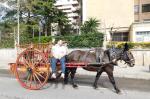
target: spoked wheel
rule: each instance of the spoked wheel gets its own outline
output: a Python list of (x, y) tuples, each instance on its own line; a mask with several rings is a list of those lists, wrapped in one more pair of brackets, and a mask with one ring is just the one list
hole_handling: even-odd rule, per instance
[(45, 58), (44, 54), (39, 51), (35, 49), (29, 48), (31, 49), (28, 49), (22, 52), (18, 57), (16, 61), (16, 77), (21, 85), (26, 88), (32, 90), (36, 90), (40, 89), (46, 84), (49, 77), (49, 72), (50, 74), (49, 67), (49, 66), (47, 58)]

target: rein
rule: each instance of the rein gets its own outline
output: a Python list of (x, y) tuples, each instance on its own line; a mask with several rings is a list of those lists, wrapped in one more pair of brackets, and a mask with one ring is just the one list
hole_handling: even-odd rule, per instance
[[(128, 55), (125, 51), (123, 51), (121, 52), (120, 61), (124, 60), (122, 61), (126, 62), (123, 64), (127, 64), (134, 60), (135, 59), (130, 59)], [(125, 54), (127, 58), (125, 61), (123, 58)]]

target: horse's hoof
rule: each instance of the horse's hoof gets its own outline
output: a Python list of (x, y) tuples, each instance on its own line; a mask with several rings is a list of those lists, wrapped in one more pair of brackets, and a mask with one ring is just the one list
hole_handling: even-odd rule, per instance
[(121, 92), (118, 88), (116, 91), (117, 94), (120, 94)]
[(68, 85), (68, 81), (64, 81), (65, 86), (67, 83)]
[(77, 88), (79, 86), (75, 84), (74, 83), (73, 88)]
[(94, 89), (97, 89), (99, 87), (97, 85), (93, 85)]

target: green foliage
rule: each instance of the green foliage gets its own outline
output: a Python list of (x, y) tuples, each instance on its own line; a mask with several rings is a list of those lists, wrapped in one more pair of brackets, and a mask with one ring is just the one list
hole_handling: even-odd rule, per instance
[[(141, 41), (141, 43), (127, 42), (130, 49), (143, 48), (150, 48), (150, 42), (142, 43)], [(110, 46), (114, 45), (118, 48), (123, 48), (123, 47), (125, 43), (126, 42), (112, 42), (112, 43), (107, 45), (107, 47), (112, 47)]]
[(100, 24), (99, 22), (100, 21), (95, 18), (91, 18), (87, 21), (85, 21), (85, 22), (81, 27), (81, 33), (97, 33), (98, 32), (98, 28)]
[[(26, 33), (27, 30), (30, 35), (32, 32), (31, 26), (32, 28), (34, 25), (39, 26), (39, 23), (40, 19), (44, 20), (45, 22), (45, 24), (43, 24), (43, 29), (41, 29), (42, 35), (44, 36), (51, 35), (51, 33), (50, 33), (53, 28), (51, 24), (56, 23), (58, 23), (60, 33), (63, 33), (61, 34), (68, 32), (70, 28), (68, 18), (67, 18), (65, 13), (64, 13), (60, 10), (55, 7), (54, 4), (56, 0), (20, 0), (20, 24), (24, 24), (24, 26), (27, 25), (26, 31), (20, 31)], [(15, 23), (11, 25), (11, 28), (16, 28), (16, 25), (13, 25), (17, 23), (17, 7), (13, 7), (15, 8), (7, 12), (6, 14), (3, 18), (4, 23), (5, 22), (10, 21), (8, 22)], [(16, 6), (16, 1), (13, 1), (15, 5), (12, 6)], [(22, 30), (22, 28), (19, 29)]]
[(0, 48), (14, 48), (14, 40), (13, 36), (9, 36), (9, 37), (2, 38), (0, 42)]
[(52, 41), (52, 36), (46, 36), (48, 37), (42, 36), (40, 38), (40, 42), (39, 41), (39, 37), (36, 37), (32, 39), (33, 44), (34, 43), (47, 43)]
[[(101, 33), (88, 33), (90, 34), (86, 34), (71, 36), (56, 36), (50, 37), (52, 36), (46, 37), (41, 37), (41, 42), (39, 43), (44, 43), (51, 42), (53, 37), (54, 38), (55, 38), (56, 41), (61, 40), (59, 39), (67, 41), (68, 45), (68, 47), (73, 48), (77, 48), (75, 47), (81, 48), (85, 48), (98, 47), (102, 46), (103, 40), (103, 34)], [(38, 39), (37, 37), (33, 39), (34, 44), (35, 43), (38, 43)]]
[(54, 23), (58, 23), (58, 27), (61, 34), (62, 33), (63, 36), (63, 33), (68, 32), (67, 30), (69, 29), (68, 27), (69, 23), (68, 19), (65, 13), (64, 13), (60, 10), (58, 9), (54, 6), (55, 0), (33, 0), (32, 2), (33, 6), (32, 9), (32, 13), (41, 17), (43, 17), (46, 23), (45, 24), (45, 30), (42, 31), (49, 34), (47, 35), (51, 35), (51, 29), (55, 29), (57, 27), (52, 27), (53, 22)]

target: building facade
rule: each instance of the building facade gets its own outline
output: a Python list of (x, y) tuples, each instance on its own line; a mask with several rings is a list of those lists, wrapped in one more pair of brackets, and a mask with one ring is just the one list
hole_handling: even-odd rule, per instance
[(121, 41), (128, 41), (130, 39), (129, 36), (130, 29), (131, 25), (134, 21), (134, 11), (133, 7), (134, 5), (134, 1), (132, 0), (83, 0), (82, 6), (83, 18), (82, 16), (83, 23), (91, 17), (93, 17), (97, 19), (101, 22), (101, 26), (98, 28), (106, 34), (106, 40)]
[(91, 17), (93, 17), (97, 19), (101, 22), (101, 26), (99, 28), (105, 35), (107, 41), (123, 41), (142, 42), (150, 42), (150, 0), (82, 0), (82, 13), (83, 11), (82, 17), (83, 23)]
[(73, 28), (78, 28), (76, 27), (80, 25), (78, 25), (80, 21), (79, 8), (80, 10), (80, 4), (78, 0), (56, 0), (55, 6), (59, 9), (63, 11), (65, 13), (66, 13), (67, 16), (70, 22), (70, 24), (71, 24), (75, 27)]
[(134, 23), (133, 23), (130, 30), (130, 41), (135, 42), (150, 42), (150, 22), (141, 22), (143, 23), (140, 22), (136, 23), (138, 22)]
[(134, 8), (135, 22), (145, 22), (150, 21), (150, 0), (134, 0)]
[[(70, 19), (70, 24), (72, 24), (73, 25), (75, 29), (79, 29), (79, 27), (82, 20), (82, 24), (90, 18), (95, 18), (99, 20), (101, 24), (99, 28), (99, 30), (103, 32), (105, 35), (105, 40), (108, 41), (123, 41), (142, 42), (150, 42), (150, 0), (57, 0), (56, 4), (54, 5), (59, 9), (60, 9), (67, 14), (69, 21)], [(79, 10), (82, 9), (82, 11)]]
[(130, 41), (137, 42), (150, 42), (150, 0), (134, 0), (134, 18), (135, 16), (134, 22), (131, 27)]

